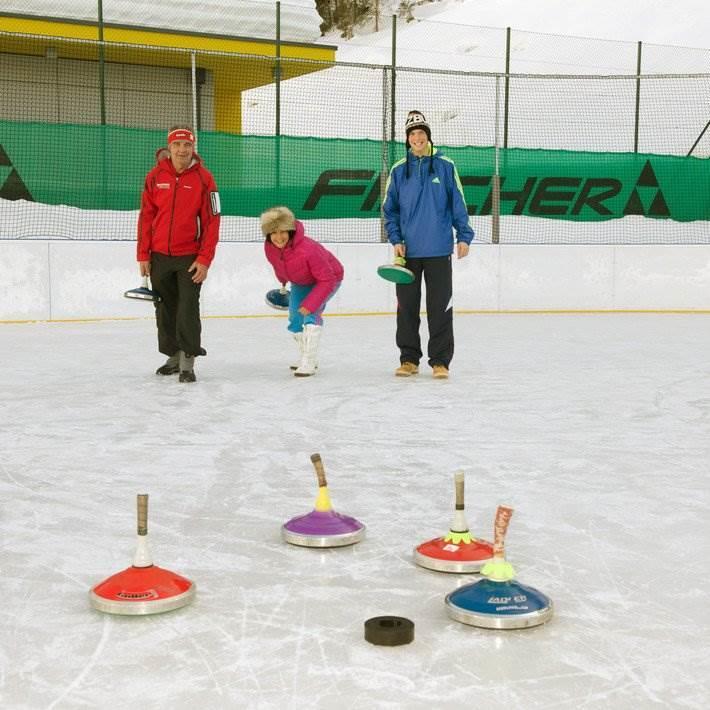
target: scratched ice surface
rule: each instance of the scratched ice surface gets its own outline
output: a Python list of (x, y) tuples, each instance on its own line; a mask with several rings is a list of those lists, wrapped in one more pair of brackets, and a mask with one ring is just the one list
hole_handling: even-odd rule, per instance
[[(0, 577), (0, 706), (10, 708), (631, 708), (707, 708), (709, 700), (710, 414), (709, 315), (461, 315), (456, 318), (457, 350), (449, 382), (434, 381), (427, 366), (412, 380), (395, 379), (394, 317), (331, 317), (326, 324), (318, 376), (299, 380), (289, 373), (294, 348), (278, 318), (205, 321), (207, 356), (198, 363), (195, 386), (152, 374), (158, 364), (152, 320), (0, 325), (3, 346)], [(448, 619), (443, 602), (445, 594), (471, 578), (425, 571), (411, 564), (412, 546), (447, 530), (452, 510), (453, 473), (466, 472), (467, 516), (474, 533), (490, 536), (496, 504), (515, 507), (506, 547), (521, 581), (549, 593), (557, 607), (547, 626), (523, 631), (484, 631)], [(135, 538), (135, 495), (150, 493), (150, 541), (155, 562), (192, 578), (199, 587), (194, 605), (161, 616), (133, 618), (104, 615), (89, 608), (87, 592), (94, 583), (131, 564)], [(323, 456), (334, 507), (367, 523), (367, 538), (352, 548), (323, 551), (286, 546), (278, 537), (281, 523), (312, 508), (317, 484), (308, 456), (317, 451)], [(363, 620), (381, 614), (404, 615), (416, 622), (416, 640), (409, 646), (383, 649), (363, 641)]]

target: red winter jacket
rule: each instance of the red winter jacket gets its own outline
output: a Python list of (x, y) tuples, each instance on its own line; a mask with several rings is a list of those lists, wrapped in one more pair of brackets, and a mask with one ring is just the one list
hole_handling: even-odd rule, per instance
[(212, 175), (202, 164), (201, 159), (195, 154), (192, 165), (178, 176), (170, 159), (163, 159), (147, 174), (142, 197), (138, 226), (137, 261), (148, 261), (152, 252), (173, 256), (197, 254), (197, 262), (209, 267), (213, 259), (218, 239), (220, 220), (220, 203), (216, 185)]
[(283, 284), (289, 282), (299, 285), (315, 285), (301, 305), (311, 312), (317, 311), (343, 278), (344, 270), (342, 265), (335, 256), (319, 243), (304, 235), (304, 225), (296, 219), (295, 236), (281, 249), (273, 245), (268, 237), (265, 242), (265, 254), (274, 269), (277, 279)]

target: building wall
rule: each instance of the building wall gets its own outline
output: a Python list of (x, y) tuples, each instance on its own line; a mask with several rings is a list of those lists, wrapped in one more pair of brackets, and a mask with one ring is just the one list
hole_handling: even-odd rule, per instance
[[(98, 66), (96, 61), (58, 58), (52, 55), (39, 57), (8, 54), (0, 54), (0, 94), (5, 98), (0, 105), (0, 119), (73, 124), (97, 124), (101, 122)], [(134, 128), (163, 128), (174, 123), (192, 122), (192, 101), (191, 72), (188, 68), (151, 66), (107, 62), (104, 71), (106, 120), (110, 124)], [(211, 73), (206, 71), (201, 93), (201, 129), (214, 130), (214, 90)]]
[[(273, 41), (150, 29), (106, 24), (103, 30), (103, 49), (106, 123), (129, 127), (163, 128), (165, 124), (192, 119), (192, 58), (206, 81), (200, 85), (200, 129), (233, 133), (242, 132), (242, 91), (274, 82), (277, 48)], [(13, 120), (94, 123), (101, 123), (98, 28), (96, 24), (27, 17), (4, 16), (0, 15), (0, 94), (3, 98), (0, 117)], [(283, 80), (322, 69), (335, 59), (335, 46), (283, 42), (280, 48)]]

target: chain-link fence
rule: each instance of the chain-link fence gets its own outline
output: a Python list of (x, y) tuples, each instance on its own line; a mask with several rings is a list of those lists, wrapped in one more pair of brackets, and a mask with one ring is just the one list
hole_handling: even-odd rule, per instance
[(219, 183), (224, 216), (222, 239), (247, 240), (258, 238), (254, 219), (269, 205), (286, 203), (308, 223), (311, 234), (325, 241), (379, 241), (382, 237), (380, 205), (388, 170), (404, 153), (403, 116), (414, 107), (424, 112), (431, 123), (433, 143), (456, 161), (477, 240), (509, 243), (710, 243), (710, 130), (710, 74), (547, 74), (459, 71), (290, 57), (314, 45), (256, 43), (247, 54), (11, 32), (0, 32), (0, 238), (133, 239), (140, 187), (170, 124), (187, 121), (199, 130), (198, 150)]

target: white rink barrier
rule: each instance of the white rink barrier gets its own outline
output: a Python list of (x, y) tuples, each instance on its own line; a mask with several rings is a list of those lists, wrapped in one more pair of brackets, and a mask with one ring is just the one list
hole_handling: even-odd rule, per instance
[[(710, 245), (615, 246), (585, 245), (473, 245), (468, 258), (454, 261), (454, 306), (456, 311), (699, 311), (710, 310)], [(6, 272), (0, 283), (0, 321), (60, 320), (144, 317), (152, 315), (151, 305), (123, 298), (123, 291), (140, 285), (133, 242), (81, 242), (38, 240), (0, 240), (0, 256)], [(264, 293), (277, 285), (260, 243), (222, 242), (201, 294), (203, 316), (262, 316), (275, 314), (264, 304)], [(327, 308), (330, 314), (393, 313), (396, 305), (394, 286), (377, 277), (375, 267), (392, 259), (392, 250), (385, 244), (325, 244), (345, 265), (345, 281)]]

